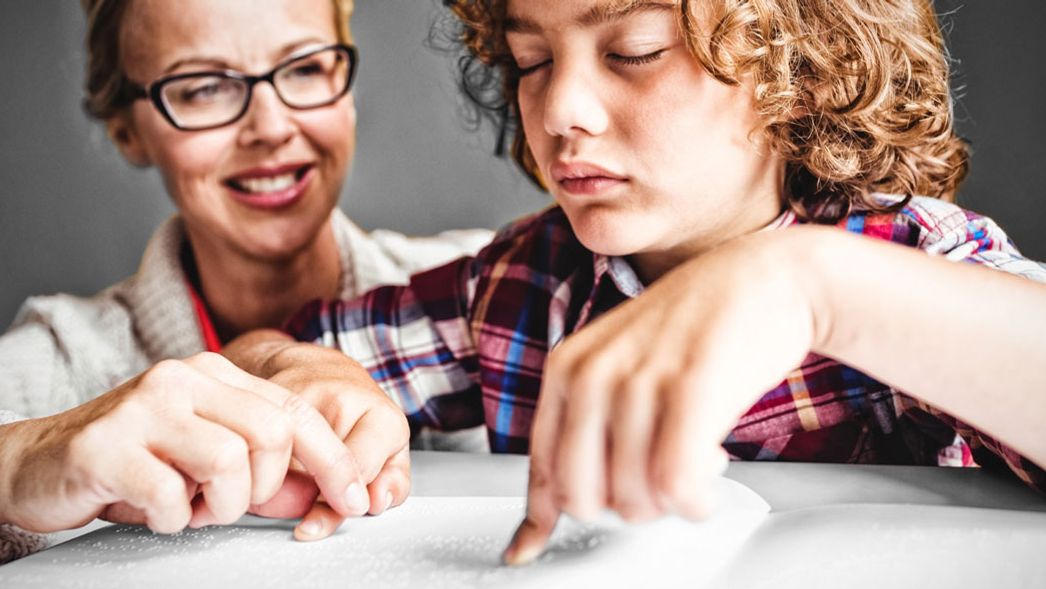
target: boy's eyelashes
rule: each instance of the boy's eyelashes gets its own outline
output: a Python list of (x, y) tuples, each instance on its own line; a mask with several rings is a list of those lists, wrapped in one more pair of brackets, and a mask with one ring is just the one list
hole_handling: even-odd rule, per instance
[(519, 78), (525, 77), (537, 71), (546, 65), (551, 63), (551, 59), (545, 60), (529, 66), (521, 66), (515, 61), (512, 62)]
[(649, 53), (638, 55), (631, 55), (609, 54), (608, 58), (619, 63), (627, 65), (642, 65), (652, 63), (660, 58), (668, 49), (660, 49)]
[[(607, 54), (607, 59), (618, 64), (629, 66), (642, 66), (656, 61), (661, 58), (668, 49), (664, 48), (647, 53), (638, 55), (626, 55), (614, 53)], [(513, 61), (518, 77), (525, 77), (539, 70), (552, 63), (552, 59), (548, 59), (528, 66), (520, 66), (517, 61)]]

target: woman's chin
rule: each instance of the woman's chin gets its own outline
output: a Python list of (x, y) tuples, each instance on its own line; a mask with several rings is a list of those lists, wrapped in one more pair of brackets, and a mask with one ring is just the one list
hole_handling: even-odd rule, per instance
[(261, 262), (278, 263), (287, 262), (306, 251), (315, 241), (318, 234), (314, 231), (308, 231), (301, 228), (286, 229), (282, 231), (273, 229), (259, 232), (253, 231), (245, 235), (241, 235), (234, 240), (233, 247), (246, 257)]

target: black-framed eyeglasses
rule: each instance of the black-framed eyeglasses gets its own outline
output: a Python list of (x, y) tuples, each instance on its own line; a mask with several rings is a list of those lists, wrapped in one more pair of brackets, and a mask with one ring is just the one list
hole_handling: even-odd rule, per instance
[(298, 110), (317, 108), (334, 103), (348, 92), (357, 69), (358, 53), (353, 45), (336, 44), (319, 48), (287, 59), (265, 74), (254, 76), (231, 70), (196, 72), (174, 75), (158, 79), (146, 87), (129, 83), (132, 99), (149, 99), (166, 119), (176, 128), (189, 131), (212, 129), (230, 124), (241, 118), (248, 111), (254, 86), (263, 81), (271, 84), (280, 100), (290, 108)]

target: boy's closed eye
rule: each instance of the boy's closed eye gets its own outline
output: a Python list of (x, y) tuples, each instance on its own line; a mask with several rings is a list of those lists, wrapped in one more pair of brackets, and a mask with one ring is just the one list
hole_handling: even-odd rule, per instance
[(512, 25), (506, 33), (506, 40), (518, 77), (526, 77), (567, 56), (576, 57), (579, 50), (599, 59), (609, 68), (638, 67), (654, 63), (668, 51), (678, 46), (681, 42), (674, 17), (669, 10), (651, 9), (662, 5), (648, 5), (632, 12), (616, 14), (597, 21), (584, 23), (564, 29), (544, 29), (540, 22), (525, 18), (511, 19)]
[[(641, 66), (651, 64), (660, 59), (670, 48), (666, 47), (647, 52), (611, 52), (606, 55), (606, 59), (614, 65), (627, 66)], [(552, 64), (553, 60), (548, 58), (539, 60), (529, 59), (514, 59), (518, 77), (524, 77), (536, 72), (545, 67)]]

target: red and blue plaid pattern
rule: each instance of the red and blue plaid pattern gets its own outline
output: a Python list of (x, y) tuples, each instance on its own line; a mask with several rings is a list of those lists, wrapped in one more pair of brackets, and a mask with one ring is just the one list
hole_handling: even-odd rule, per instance
[[(339, 348), (362, 363), (404, 410), (412, 426), (451, 430), (486, 424), (493, 452), (526, 453), (546, 356), (559, 340), (643, 289), (626, 260), (593, 254), (577, 241), (562, 210), (553, 208), (507, 226), (481, 253), (414, 276), (408, 286), (381, 287), (355, 300), (309, 304), (287, 327), (297, 338)], [(912, 464), (935, 464), (958, 439), (968, 445), (959, 455), (971, 455), (983, 466), (1007, 467), (1027, 483), (1046, 490), (1046, 472), (988, 436), (846, 365), (812, 354), (779, 385), (767, 393), (743, 416), (723, 444), (735, 459)], [(1022, 257), (998, 226), (988, 219), (935, 199), (915, 198), (899, 213), (854, 212), (839, 225), (849, 231), (910, 246), (951, 259), (979, 263), (1046, 283), (1046, 267)], [(767, 228), (777, 230), (799, 222), (787, 212)]]

